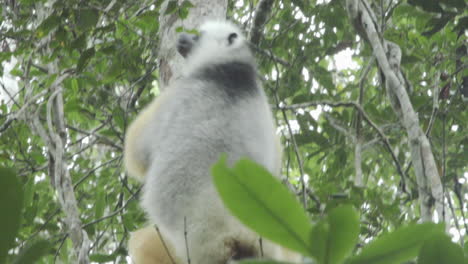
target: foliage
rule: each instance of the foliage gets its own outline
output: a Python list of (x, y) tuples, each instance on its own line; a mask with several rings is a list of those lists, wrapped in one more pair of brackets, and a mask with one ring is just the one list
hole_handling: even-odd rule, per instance
[[(261, 235), (275, 242), (282, 243), (288, 247), (306, 255), (310, 250), (311, 244), (309, 235), (311, 227), (308, 219), (300, 204), (296, 203), (295, 199), (279, 181), (272, 178), (266, 169), (247, 160), (240, 160), (232, 170), (226, 167), (226, 156), (224, 155), (218, 163), (214, 165), (212, 172), (214, 176), (214, 183), (218, 190), (222, 199), (227, 207), (242, 221), (248, 226), (256, 231)], [(253, 212), (255, 212), (256, 218), (251, 217)]]
[[(23, 249), (34, 248), (45, 255), (38, 263), (73, 262), (73, 249), (63, 221), (66, 217), (59, 203), (52, 174), (51, 148), (37, 132), (34, 124), (41, 124), (49, 132), (60, 132), (48, 125), (48, 103), (53, 96), (52, 88), (55, 81), (66, 75), (62, 88), (66, 131), (65, 162), (71, 175), (83, 225), (93, 243), (90, 252), (93, 262), (128, 263), (126, 245), (129, 233), (144, 224), (145, 217), (138, 205), (139, 184), (127, 178), (121, 164), (125, 129), (136, 114), (152, 99), (158, 76), (159, 31), (160, 1), (135, 1), (21, 0), (7, 2), (0, 6), (0, 74), (5, 75), (0, 80), (0, 167), (15, 168), (24, 194), (19, 229), (11, 246), (0, 247), (0, 255), (8, 248), (7, 264), (20, 256)], [(325, 262), (338, 263), (346, 258), (356, 261), (374, 253), (371, 245), (385, 238), (381, 234), (399, 234), (395, 230), (419, 221), (418, 190), (410, 158), (406, 134), (390, 106), (369, 46), (359, 39), (348, 20), (344, 1), (275, 0), (256, 53), (266, 92), (270, 97), (282, 136), (284, 151), (283, 176), (300, 191), (304, 180), (307, 190), (306, 213), (313, 227), (304, 227), (303, 213), (293, 209), (299, 220), (291, 230), (310, 228), (302, 237), (311, 232), (324, 239), (307, 246), (307, 254)], [(408, 0), (404, 1), (369, 1), (381, 24), (385, 24), (384, 37), (400, 46), (402, 53), (402, 69), (411, 88), (410, 99), (418, 113), (420, 123), (429, 137), (454, 222), (447, 224), (455, 241), (468, 243), (466, 236), (468, 135), (468, 112), (462, 96), (463, 81), (468, 75), (466, 49), (467, 10), (465, 1)], [(399, 173), (385, 145), (371, 126), (359, 119), (355, 108), (323, 106), (284, 109), (279, 106), (313, 102), (358, 102), (361, 96), (363, 110), (384, 133), (404, 170), (405, 182)], [(228, 16), (248, 28), (258, 1), (229, 1)], [(458, 246), (437, 234), (443, 246), (430, 239), (422, 246), (420, 262), (437, 257), (431, 247), (443, 247), (454, 259), (460, 256)], [(185, 18), (192, 4), (188, 1), (170, 1), (172, 6), (165, 12)], [(355, 186), (356, 138), (362, 143), (361, 159), (363, 186)], [(360, 227), (358, 241), (354, 240), (353, 222), (343, 221), (342, 214), (354, 219), (359, 214)], [(332, 226), (352, 231), (348, 237), (337, 231)], [(353, 65), (346, 65), (341, 58), (347, 56)], [(401, 255), (416, 257), (414, 246), (411, 252)], [(297, 220), (282, 217), (284, 224)], [(50, 242), (50, 247), (42, 245), (41, 238)], [(337, 253), (336, 259), (330, 258), (329, 250)], [(15, 215), (14, 209), (8, 209), (6, 215)], [(289, 245), (294, 241), (276, 238)], [(357, 210), (352, 212), (344, 205), (351, 205)], [(251, 205), (267, 206), (267, 201)], [(263, 213), (259, 219), (272, 218)], [(324, 240), (341, 242), (323, 244)], [(266, 176), (257, 168), (260, 178)], [(218, 168), (230, 173), (230, 169)]]
[[(0, 261), (3, 263), (6, 259), (8, 250), (11, 249), (14, 244), (14, 240), (19, 230), (21, 222), (21, 212), (23, 208), (23, 204), (24, 194), (16, 174), (12, 169), (0, 168), (0, 211), (5, 212), (0, 219), (0, 232), (2, 235), (0, 238)], [(37, 240), (39, 241), (30, 242), (13, 260), (14, 263), (33, 263), (38, 260), (43, 256), (47, 254), (51, 244), (45, 240)]]
[[(285, 187), (264, 168), (248, 160), (239, 160), (232, 169), (226, 166), (226, 157), (222, 157), (219, 162), (214, 165), (212, 171), (216, 188), (225, 204), (235, 216), (262, 236), (303, 254), (314, 258), (318, 264), (337, 264), (341, 263), (362, 264), (379, 264), (402, 263), (414, 259), (418, 256), (418, 263), (464, 263), (463, 249), (458, 245), (454, 244), (444, 232), (443, 226), (432, 223), (416, 224), (403, 227), (395, 231), (381, 235), (361, 249), (359, 253), (345, 261), (352, 253), (359, 234), (359, 217), (355, 209), (348, 205), (342, 205), (330, 210), (325, 219), (320, 220), (312, 229), (309, 222), (291, 221), (291, 219), (302, 218), (301, 214), (295, 210), (301, 206), (295, 199), (291, 199), (291, 195)], [(271, 261), (249, 261), (241, 261), (242, 264), (279, 263)], [(296, 230), (301, 232), (281, 232), (277, 230)], [(300, 239), (301, 235), (309, 238), (308, 240)], [(303, 244), (302, 248), (296, 244)], [(294, 244), (290, 241), (299, 241)]]
[(19, 229), (23, 195), (23, 191), (17, 178), (13, 171), (4, 168), (0, 168), (0, 210), (3, 212), (9, 212), (0, 218), (0, 232), (2, 235), (0, 239), (0, 261), (3, 262), (6, 258), (8, 251), (14, 243), (14, 239)]

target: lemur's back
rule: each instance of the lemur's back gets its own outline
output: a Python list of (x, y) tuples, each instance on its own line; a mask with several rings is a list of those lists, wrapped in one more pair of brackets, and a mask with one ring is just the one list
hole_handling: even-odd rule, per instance
[[(208, 187), (212, 188), (210, 171), (211, 167), (219, 158), (222, 153), (226, 153), (231, 163), (242, 157), (247, 157), (263, 165), (273, 172), (276, 154), (275, 144), (274, 125), (265, 96), (253, 78), (251, 84), (244, 84), (253, 86), (240, 95), (230, 95), (228, 90), (234, 87), (227, 87), (221, 80), (208, 80), (200, 79), (196, 76), (180, 80), (167, 92), (171, 94), (170, 99), (163, 101), (159, 109), (161, 113), (171, 114), (154, 116), (143, 137), (153, 137), (152, 144), (147, 146), (150, 150), (152, 163), (146, 182), (145, 192), (155, 193), (160, 197), (151, 199), (163, 204), (177, 207), (190, 202), (191, 198), (185, 199), (178, 197), (194, 197), (190, 195), (178, 196), (174, 193), (193, 193)], [(152, 208), (148, 208), (151, 213), (154, 202), (149, 202)], [(238, 78), (251, 78), (240, 74)], [(247, 71), (245, 75), (252, 74)]]

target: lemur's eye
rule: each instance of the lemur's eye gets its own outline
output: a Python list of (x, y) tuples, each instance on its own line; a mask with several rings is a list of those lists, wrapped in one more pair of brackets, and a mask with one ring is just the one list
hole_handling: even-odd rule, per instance
[(228, 37), (228, 42), (230, 46), (238, 36), (237, 33), (231, 33)]

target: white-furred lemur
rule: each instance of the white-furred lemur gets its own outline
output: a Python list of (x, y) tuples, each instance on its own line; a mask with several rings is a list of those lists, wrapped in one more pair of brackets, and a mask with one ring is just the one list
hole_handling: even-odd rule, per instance
[(186, 59), (182, 77), (172, 82), (137, 118), (128, 129), (125, 142), (125, 164), (129, 174), (143, 182), (142, 206), (149, 216), (151, 224), (157, 225), (158, 231), (152, 226), (141, 229), (133, 233), (129, 243), (130, 255), (135, 263), (179, 264), (186, 263), (189, 257), (192, 264), (224, 264), (238, 259), (260, 257), (268, 259), (296, 261), (300, 256), (266, 240), (260, 241), (259, 235), (246, 227), (230, 214), (223, 204), (212, 182), (211, 167), (225, 152), (230, 166), (242, 157), (246, 157), (262, 165), (277, 177), (280, 173), (281, 151), (275, 131), (275, 123), (265, 94), (257, 79), (256, 63), (246, 40), (238, 27), (226, 21), (209, 21), (200, 26), (199, 35), (181, 33), (177, 43), (177, 50)]

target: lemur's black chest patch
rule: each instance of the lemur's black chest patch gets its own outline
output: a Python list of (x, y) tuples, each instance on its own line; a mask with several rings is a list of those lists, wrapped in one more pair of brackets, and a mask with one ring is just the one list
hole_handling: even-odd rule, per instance
[(240, 62), (231, 62), (227, 63), (213, 65), (202, 69), (199, 73), (201, 78), (215, 83), (217, 88), (223, 89), (230, 100), (236, 100), (243, 97), (255, 95), (258, 91), (259, 88), (256, 82), (256, 71), (252, 65)]

